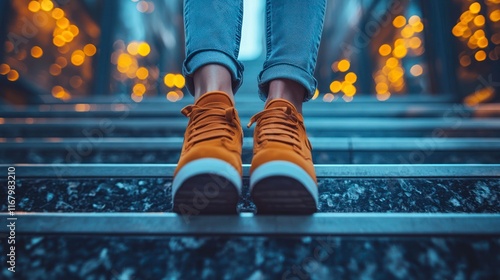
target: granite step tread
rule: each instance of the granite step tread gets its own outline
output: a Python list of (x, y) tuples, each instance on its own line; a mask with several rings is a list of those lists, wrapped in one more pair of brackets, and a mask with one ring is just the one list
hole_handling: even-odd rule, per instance
[[(266, 237), (262, 236), (214, 237), (170, 236), (125, 236), (39, 235), (17, 235), (17, 273), (4, 273), (2, 279), (246, 279), (250, 280), (265, 279), (449, 279), (498, 279), (500, 275), (500, 253), (500, 238), (492, 236), (428, 237), (341, 236)], [(6, 254), (1, 254), (0, 262), (6, 263)]]
[[(316, 165), (319, 191), (319, 212), (380, 212), (413, 213), (500, 213), (498, 201), (500, 197), (500, 165)], [(17, 184), (16, 191), (19, 211), (38, 212), (171, 212), (171, 199), (172, 173), (176, 164), (115, 164), (31, 165), (16, 165)], [(249, 181), (246, 175), (243, 180), (243, 190), (238, 206), (239, 212), (255, 212), (255, 207), (249, 193)], [(244, 174), (248, 175), (249, 165), (244, 165)], [(7, 194), (6, 183), (0, 192)], [(7, 206), (1, 205), (0, 211), (7, 211)], [(5, 170), (8, 165), (0, 165)]]
[[(320, 212), (364, 212), (407, 213), (417, 212), (422, 213), (500, 213), (500, 206), (498, 202), (500, 195), (500, 179), (477, 179), (473, 178), (465, 179), (422, 179), (380, 178), (376, 179), (320, 178), (318, 182), (319, 190), (319, 202), (318, 207)], [(57, 179), (19, 179), (16, 184), (17, 206), (19, 211), (38, 212), (172, 212), (171, 192), (172, 178), (144, 178), (138, 179), (116, 178), (97, 178), (91, 179), (79, 178)], [(237, 206), (239, 211), (253, 213), (256, 209), (249, 192), (248, 179), (244, 179), (242, 194)], [(3, 203), (0, 207), (0, 212), (7, 211), (7, 206)], [(7, 195), (7, 190), (4, 186), (0, 191), (3, 195)], [(4, 181), (0, 181), (5, 186)]]

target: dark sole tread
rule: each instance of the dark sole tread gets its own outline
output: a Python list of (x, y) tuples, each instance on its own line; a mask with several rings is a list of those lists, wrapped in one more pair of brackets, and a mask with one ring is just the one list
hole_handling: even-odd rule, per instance
[(257, 214), (279, 214), (302, 215), (307, 215), (315, 213), (317, 210), (317, 206), (316, 201), (308, 190), (296, 179), (285, 176), (272, 176), (261, 180), (255, 184), (251, 190), (251, 195), (256, 206), (257, 210)]
[(211, 174), (206, 174), (201, 174), (191, 177), (184, 181), (175, 194), (173, 198), (173, 211), (179, 214), (199, 215), (208, 214), (237, 214), (237, 205), (239, 198), (239, 194), (236, 186), (229, 180), (219, 175)]

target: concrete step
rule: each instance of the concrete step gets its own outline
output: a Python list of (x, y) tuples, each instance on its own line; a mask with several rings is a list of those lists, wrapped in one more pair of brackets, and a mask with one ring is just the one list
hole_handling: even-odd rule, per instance
[[(340, 212), (457, 213), (500, 213), (500, 204), (497, 203), (500, 196), (500, 165), (469, 165), (316, 165), (319, 191), (319, 212)], [(40, 212), (171, 212), (171, 191), (172, 177), (176, 164), (74, 164), (70, 165), (58, 164), (15, 165), (17, 178), (16, 194), (18, 198), (17, 205), (19, 211)], [(238, 206), (240, 212), (254, 212), (255, 207), (249, 194), (248, 181), (249, 165), (244, 165), (243, 191)], [(1, 180), (3, 194), (7, 194), (7, 183)], [(8, 210), (5, 203), (0, 209), (3, 212)], [(5, 164), (0, 167), (7, 169)]]
[[(500, 260), (500, 214), (498, 200), (500, 193), (500, 165), (317, 165), (320, 193), (320, 213), (308, 216), (266, 216), (253, 214), (247, 188), (239, 205), (241, 213), (237, 215), (219, 216), (178, 215), (169, 212), (171, 178), (175, 165), (115, 164), (36, 165), (16, 164), (15, 208), (8, 209), (3, 203), (0, 218), (16, 228), (0, 227), (0, 237), (7, 238), (15, 230), (16, 274), (3, 273), (3, 279), (153, 279), (172, 278), (263, 279), (294, 279), (309, 278), (316, 279), (347, 278), (356, 275), (366, 278), (402, 279), (409, 278), (430, 279), (434, 277), (453, 278), (496, 279), (500, 274), (497, 264)], [(0, 261), (6, 263), (12, 248), (2, 241)], [(7, 196), (7, 181), (1, 179), (2, 198)], [(244, 165), (246, 186), (249, 166)], [(6, 171), (9, 165), (0, 165)]]

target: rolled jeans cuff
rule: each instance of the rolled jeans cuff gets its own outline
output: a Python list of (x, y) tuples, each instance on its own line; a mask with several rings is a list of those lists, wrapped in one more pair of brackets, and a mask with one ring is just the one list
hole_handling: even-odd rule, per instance
[(243, 65), (238, 60), (227, 54), (221, 51), (217, 50), (201, 50), (191, 54), (191, 55), (187, 57), (183, 64), (182, 70), (186, 80), (186, 87), (191, 95), (194, 95), (194, 91), (193, 76), (194, 72), (201, 67), (208, 64), (218, 64), (223, 66), (227, 68), (231, 75), (232, 79), (232, 83), (233, 93), (236, 93), (242, 83), (243, 79)]
[(279, 64), (267, 67), (260, 73), (258, 80), (259, 90), (259, 96), (261, 100), (266, 101), (268, 93), (269, 88), (269, 84), (272, 80), (279, 79), (287, 79), (292, 80), (302, 85), (306, 90), (303, 102), (306, 102), (312, 98), (317, 87), (317, 83), (316, 79), (305, 70), (299, 67), (289, 64)]

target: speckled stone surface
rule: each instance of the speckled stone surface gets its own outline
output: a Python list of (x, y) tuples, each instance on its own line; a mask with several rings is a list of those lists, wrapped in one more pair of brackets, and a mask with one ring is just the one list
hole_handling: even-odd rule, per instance
[[(500, 179), (330, 179), (320, 178), (318, 182), (319, 186), (319, 208), (321, 212), (424, 212), (433, 213), (437, 212), (448, 213), (493, 213), (500, 212)], [(16, 190), (18, 211), (43, 212), (163, 212), (171, 210), (171, 178), (159, 178), (127, 179), (112, 178), (108, 179), (63, 179), (59, 180), (33, 179), (18, 180)], [(239, 210), (245, 212), (253, 212), (255, 207), (250, 198), (248, 188), (249, 181), (245, 178), (243, 193), (239, 203)], [(6, 184), (0, 180), (2, 197), (6, 194)], [(6, 211), (6, 205), (2, 204), (0, 211)]]
[(324, 179), (319, 181), (319, 207), (322, 212), (425, 212), (432, 213), (436, 212), (449, 213), (469, 212), (474, 213), (495, 213), (500, 212), (500, 179), (430, 179), (417, 179)]
[[(131, 279), (248, 279), (252, 280), (269, 279), (455, 279), (500, 279), (500, 238), (469, 239), (465, 238), (438, 238), (336, 237), (332, 236), (292, 238), (262, 237), (235, 237), (231, 238), (209, 237), (128, 237), (33, 236), (19, 236), (17, 246), (17, 262), (15, 275), (3, 268), (0, 278), (5, 279)], [(5, 242), (1, 243), (0, 263), (5, 264)]]

